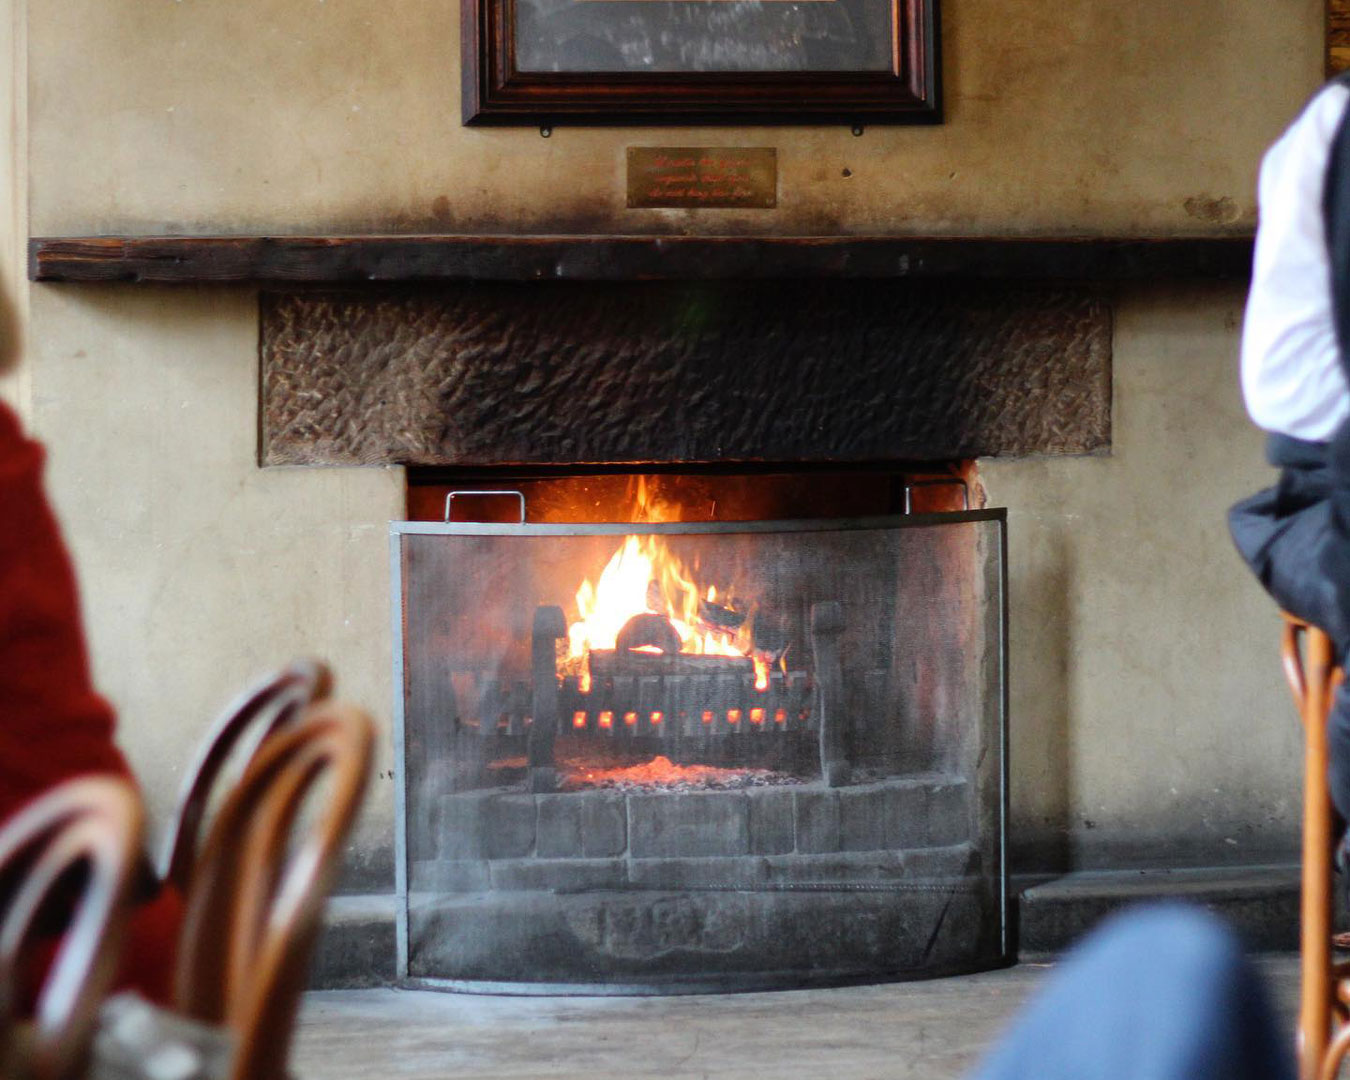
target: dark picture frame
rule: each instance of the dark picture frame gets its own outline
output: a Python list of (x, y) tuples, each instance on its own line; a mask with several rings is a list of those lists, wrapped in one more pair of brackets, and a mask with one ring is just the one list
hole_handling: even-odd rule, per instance
[(941, 122), (938, 0), (462, 0), (462, 121), (468, 125), (631, 124), (929, 124)]

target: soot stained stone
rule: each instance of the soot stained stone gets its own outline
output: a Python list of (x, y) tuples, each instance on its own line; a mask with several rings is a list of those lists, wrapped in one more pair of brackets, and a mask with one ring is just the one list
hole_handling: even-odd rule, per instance
[(621, 856), (627, 848), (627, 804), (623, 796), (588, 792), (581, 797), (575, 794), (540, 796), (538, 800), (537, 853), (541, 858), (596, 858)]
[(628, 883), (625, 861), (620, 859), (541, 859), (537, 860), (498, 860), (491, 863), (491, 880), (494, 888), (505, 890), (553, 890), (565, 892), (599, 889), (620, 889)]
[(753, 888), (761, 886), (768, 880), (766, 861), (762, 858), (750, 856), (736, 857), (636, 859), (629, 863), (629, 876), (633, 886), (673, 890), (692, 888)]
[(805, 853), (839, 852), (841, 837), (839, 802), (837, 792), (825, 790), (804, 790), (795, 792), (796, 832), (796, 851)]
[(929, 785), (905, 783), (888, 786), (884, 794), (885, 807), (884, 812), (886, 846), (901, 849), (921, 847), (929, 842)]
[(411, 865), (409, 888), (412, 892), (471, 892), (484, 891), (492, 886), (487, 861), (472, 860), (419, 860)]
[(950, 846), (911, 850), (904, 854), (906, 876), (913, 880), (951, 879), (961, 877), (977, 877), (981, 871), (981, 861), (979, 851), (971, 844), (959, 844)]
[(536, 824), (535, 799), (529, 795), (472, 793), (443, 796), (440, 802), (440, 848), (438, 854), (442, 859), (515, 858), (531, 854), (535, 847)]
[(729, 989), (739, 976), (752, 980), (742, 986), (781, 985), (785, 974), (803, 984), (866, 972), (944, 974), (990, 964), (1000, 953), (988, 935), (932, 933), (936, 925), (979, 928), (982, 912), (980, 895), (959, 885), (939, 890), (858, 892), (845, 912), (831, 891), (778, 892), (714, 891), (687, 894), (651, 891), (622, 894), (595, 892), (555, 896), (531, 892), (498, 892), (476, 896), (449, 896), (411, 906), (410, 975), (436, 977), (452, 970), (461, 979), (604, 984), (609, 989), (622, 985), (711, 988), (713, 979)]
[(261, 310), (261, 457), (264, 464), (420, 464), (449, 465), (698, 462), (834, 462), (948, 460), (993, 455), (1094, 452), (1110, 445), (1111, 320), (1108, 302), (1088, 286), (989, 282), (766, 281), (705, 283), (657, 282), (446, 285), (440, 288), (263, 294)]
[(970, 837), (971, 823), (970, 791), (965, 783), (958, 781), (936, 786), (928, 793), (928, 819), (927, 844), (940, 845), (958, 842)]
[(750, 849), (753, 854), (784, 854), (794, 850), (795, 842), (794, 803), (793, 793), (789, 791), (769, 791), (756, 793), (749, 800), (749, 829)]
[(631, 855), (635, 858), (651, 857), (739, 855), (750, 853), (748, 799), (742, 793), (720, 792), (700, 792), (628, 797)]
[(840, 848), (845, 851), (867, 851), (885, 848), (887, 799), (885, 789), (870, 787), (850, 789), (846, 788), (839, 791)]

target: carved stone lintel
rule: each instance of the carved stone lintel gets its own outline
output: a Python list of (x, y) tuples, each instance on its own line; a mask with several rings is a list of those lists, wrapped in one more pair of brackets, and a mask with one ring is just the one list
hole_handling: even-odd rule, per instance
[(1110, 444), (1111, 320), (1108, 302), (1090, 287), (958, 281), (487, 284), (380, 292), (265, 294), (262, 303), (262, 459), (264, 464), (566, 465), (608, 463), (849, 463), (950, 460), (993, 455), (1096, 452)]

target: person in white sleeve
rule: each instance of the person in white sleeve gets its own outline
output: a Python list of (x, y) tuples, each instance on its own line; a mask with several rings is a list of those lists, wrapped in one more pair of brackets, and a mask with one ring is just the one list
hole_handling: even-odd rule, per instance
[[(1350, 135), (1346, 123), (1350, 105), (1350, 80), (1338, 78), (1319, 90), (1262, 159), (1258, 187), (1259, 217), (1252, 276), (1241, 343), (1241, 384), (1249, 416), (1268, 433), (1267, 458), (1282, 471), (1277, 484), (1237, 504), (1230, 513), (1231, 532), (1239, 549), (1264, 586), (1286, 610), (1328, 631), (1343, 662), (1350, 643), (1350, 391), (1347, 372), (1350, 338)], [(1331, 790), (1343, 831), (1350, 814), (1350, 688), (1339, 689), (1329, 720)]]

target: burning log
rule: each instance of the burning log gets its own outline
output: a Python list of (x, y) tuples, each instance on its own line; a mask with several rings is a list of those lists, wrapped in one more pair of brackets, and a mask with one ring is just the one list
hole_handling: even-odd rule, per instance
[(699, 619), (708, 627), (715, 630), (731, 633), (739, 629), (746, 620), (746, 614), (738, 612), (731, 608), (706, 599), (700, 599), (698, 607)]
[(632, 616), (618, 632), (615, 651), (619, 653), (630, 653), (639, 650), (653, 651), (666, 655), (673, 655), (681, 652), (683, 644), (679, 634), (666, 616), (650, 612), (645, 612)]
[(626, 675), (640, 676), (709, 675), (715, 676), (726, 675), (753, 681), (754, 667), (752, 658), (678, 653), (665, 654), (611, 650), (593, 650), (589, 656), (589, 668), (592, 679), (599, 680)]

